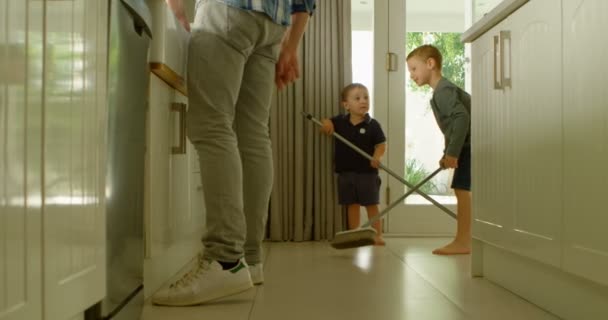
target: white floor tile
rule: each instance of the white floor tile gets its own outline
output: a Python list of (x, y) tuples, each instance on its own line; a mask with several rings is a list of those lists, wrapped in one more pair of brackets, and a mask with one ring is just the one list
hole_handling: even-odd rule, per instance
[(452, 302), (467, 314), (467, 319), (491, 319), (495, 320), (512, 319), (514, 314), (519, 316), (519, 319), (553, 320), (558, 318), (533, 305), (514, 294), (482, 278), (474, 278), (470, 276), (470, 255), (444, 256), (431, 255), (432, 250), (446, 243), (451, 239), (430, 238), (422, 239), (413, 238), (411, 239), (403, 238), (401, 239), (389, 239), (388, 248), (401, 258), (404, 263), (435, 288), (440, 291)]
[(204, 320), (208, 319), (219, 320), (227, 319), (236, 320), (245, 320), (249, 319), (249, 315), (252, 307), (257, 288), (248, 291), (199, 306), (187, 307), (172, 307), (154, 306), (149, 303), (145, 305), (141, 320)]
[(500, 320), (504, 319), (555, 320), (556, 318), (513, 294), (482, 279), (469, 277), (469, 256), (444, 257), (431, 255), (432, 250), (446, 243), (449, 239), (426, 238), (418, 239), (387, 238), (387, 247), (369, 247), (346, 250), (334, 250), (326, 242), (286, 243), (266, 243), (264, 262), (265, 284), (244, 293), (201, 306), (185, 308), (171, 308), (146, 305), (142, 320), (174, 319), (179, 320), (197, 320), (212, 319), (217, 320), (332, 319), (367, 320), (371, 319), (442, 320)]
[(458, 319), (462, 313), (437, 291), (407, 267), (385, 248), (369, 247), (354, 250), (336, 251), (324, 243), (303, 243), (299, 244), (277, 244), (268, 259), (268, 264), (266, 268), (267, 280), (263, 288), (259, 290), (250, 319), (284, 319), (288, 314), (291, 319), (407, 319), (406, 305), (410, 304), (418, 306), (433, 300), (439, 305), (443, 302), (441, 310), (443, 315), (449, 314), (451, 318), (440, 319)]

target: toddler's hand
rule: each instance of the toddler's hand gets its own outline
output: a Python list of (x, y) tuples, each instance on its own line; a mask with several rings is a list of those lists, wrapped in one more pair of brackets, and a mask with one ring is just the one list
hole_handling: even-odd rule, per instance
[(376, 169), (380, 167), (381, 159), (382, 158), (378, 158), (374, 157), (371, 161), (371, 166)]
[(327, 119), (323, 119), (322, 121), (321, 119), (322, 124), (321, 131), (322, 132), (328, 135), (330, 135), (334, 132), (334, 128), (333, 123), (331, 120)]

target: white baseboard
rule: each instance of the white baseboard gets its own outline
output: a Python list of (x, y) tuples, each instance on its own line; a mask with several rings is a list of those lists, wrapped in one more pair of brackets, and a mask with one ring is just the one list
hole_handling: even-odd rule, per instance
[(499, 285), (557, 316), (567, 320), (599, 320), (608, 319), (608, 287), (590, 281), (565, 272), (559, 269), (518, 255), (479, 241), (475, 241), (472, 265), (472, 272), (475, 277), (482, 274), (487, 279)]

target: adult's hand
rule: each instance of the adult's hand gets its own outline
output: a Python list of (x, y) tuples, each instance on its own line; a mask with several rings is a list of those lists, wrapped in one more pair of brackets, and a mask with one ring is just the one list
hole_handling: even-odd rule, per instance
[(298, 79), (300, 75), (298, 55), (298, 49), (309, 18), (309, 13), (305, 12), (298, 12), (293, 14), (292, 15), (292, 24), (285, 32), (281, 45), (281, 52), (276, 66), (275, 79), (276, 84), (279, 90)]
[(183, 2), (182, 0), (165, 0), (170, 9), (172, 10), (175, 16), (180, 23), (184, 28), (186, 30), (190, 33), (190, 25), (185, 13)]
[(277, 86), (280, 91), (282, 89), (286, 86), (298, 79), (300, 75), (299, 68), (299, 64), (297, 52), (295, 49), (284, 47), (280, 54), (276, 67), (275, 81)]

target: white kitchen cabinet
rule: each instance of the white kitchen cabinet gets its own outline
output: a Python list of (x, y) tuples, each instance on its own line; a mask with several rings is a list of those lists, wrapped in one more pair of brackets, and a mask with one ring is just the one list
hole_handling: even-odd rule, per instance
[[(145, 198), (146, 256), (144, 271), (144, 295), (148, 297), (190, 261), (202, 249), (201, 238), (204, 229), (204, 212), (197, 156), (194, 148), (186, 137), (185, 119), (188, 102), (185, 83), (186, 73), (186, 58), (189, 33), (184, 30), (163, 0), (146, 0), (152, 12), (153, 37), (150, 49), (151, 76), (147, 122), (147, 137)], [(193, 18), (192, 13), (188, 11), (187, 16)]]
[(0, 320), (42, 319), (42, 252), (41, 248), (42, 198), (41, 184), (42, 180), (42, 95), (43, 29), (43, 2), (12, 1), (0, 0), (0, 7), (0, 80), (0, 276)]
[(0, 195), (0, 275), (0, 320), (64, 320), (74, 318), (105, 295), (105, 214), (104, 200), (106, 109), (107, 3), (94, 1), (39, 1), (1, 0), (0, 5), (0, 71)]
[(561, 9), (560, 3), (553, 0), (535, 0), (529, 2), (520, 8), (506, 21), (505, 29), (510, 33), (511, 40), (501, 41), (505, 46), (503, 60), (505, 64), (504, 72), (510, 79), (511, 85), (506, 90), (510, 96), (507, 113), (510, 115), (512, 140), (513, 184), (514, 205), (508, 247), (514, 251), (529, 258), (559, 267), (561, 263), (562, 218), (563, 206), (561, 201), (563, 178), (562, 98)]
[[(150, 92), (147, 131), (146, 184), (145, 214), (146, 218), (146, 256), (144, 281), (145, 295), (149, 296), (181, 268), (201, 250), (200, 238), (204, 227), (201, 200), (193, 195), (193, 185), (197, 183), (193, 178), (196, 165), (192, 160), (192, 153), (194, 149), (185, 136), (185, 118), (188, 99), (177, 89), (182, 81), (174, 81), (167, 78), (163, 79), (154, 74), (150, 78)], [(180, 79), (174, 73), (173, 79)], [(165, 71), (170, 70), (164, 65)]]
[(510, 150), (512, 146), (512, 123), (509, 118), (508, 108), (510, 95), (504, 90), (498, 90), (494, 88), (499, 76), (498, 65), (500, 59), (498, 55), (498, 34), (505, 23), (501, 23), (475, 41), (472, 45), (472, 88), (473, 93), (472, 106), (472, 152), (476, 160), (472, 162), (474, 194), (474, 211), (473, 232), (474, 236), (488, 242), (501, 246), (507, 246), (507, 228), (510, 224), (510, 215), (513, 211), (514, 202), (512, 174), (514, 165)]
[(608, 286), (608, 217), (604, 200), (608, 174), (604, 168), (608, 160), (608, 91), (605, 87), (607, 74), (605, 59), (608, 55), (608, 47), (604, 41), (608, 27), (606, 16), (608, 9), (608, 2), (601, 0), (577, 0), (563, 2), (564, 67), (563, 71), (564, 139), (564, 181), (563, 188), (564, 210), (563, 229), (564, 235), (563, 268), (567, 271)]
[[(108, 2), (102, 1), (75, 0), (71, 1), (45, 1), (45, 51), (43, 149), (43, 230), (44, 320), (63, 320), (72, 318), (103, 298), (105, 294), (106, 245), (105, 196), (105, 184), (105, 163), (107, 119), (107, 44)], [(26, 1), (31, 5), (37, 1)]]
[(475, 191), (474, 204), (476, 236), (529, 258), (559, 267), (561, 263), (562, 209), (561, 197), (562, 189), (562, 156), (561, 49), (561, 7), (551, 0), (534, 0), (524, 5), (506, 19), (473, 42), (473, 141)]
[(469, 0), (472, 2), (472, 6), (473, 22), (476, 22), (480, 20), (493, 9), (497, 6), (499, 5), (502, 0)]
[[(602, 40), (608, 27), (604, 14), (608, 11), (608, 3), (600, 0), (555, 1), (551, 0), (530, 0), (513, 12), (496, 12), (495, 17), (509, 16), (494, 27), (478, 24), (467, 31), (465, 39), (472, 39), (473, 97), (472, 127), (473, 159), (473, 206), (475, 246), (472, 256), (475, 275), (482, 275), (565, 319), (608, 319), (606, 304), (608, 296), (608, 239), (607, 235), (608, 221), (603, 202), (607, 174), (601, 169), (608, 160), (607, 92), (603, 87), (606, 71), (603, 62), (608, 53), (608, 48)], [(491, 53), (494, 36), (498, 38), (496, 54)], [(496, 61), (497, 85), (494, 89), (494, 61)], [(479, 30), (488, 30), (478, 38)]]

